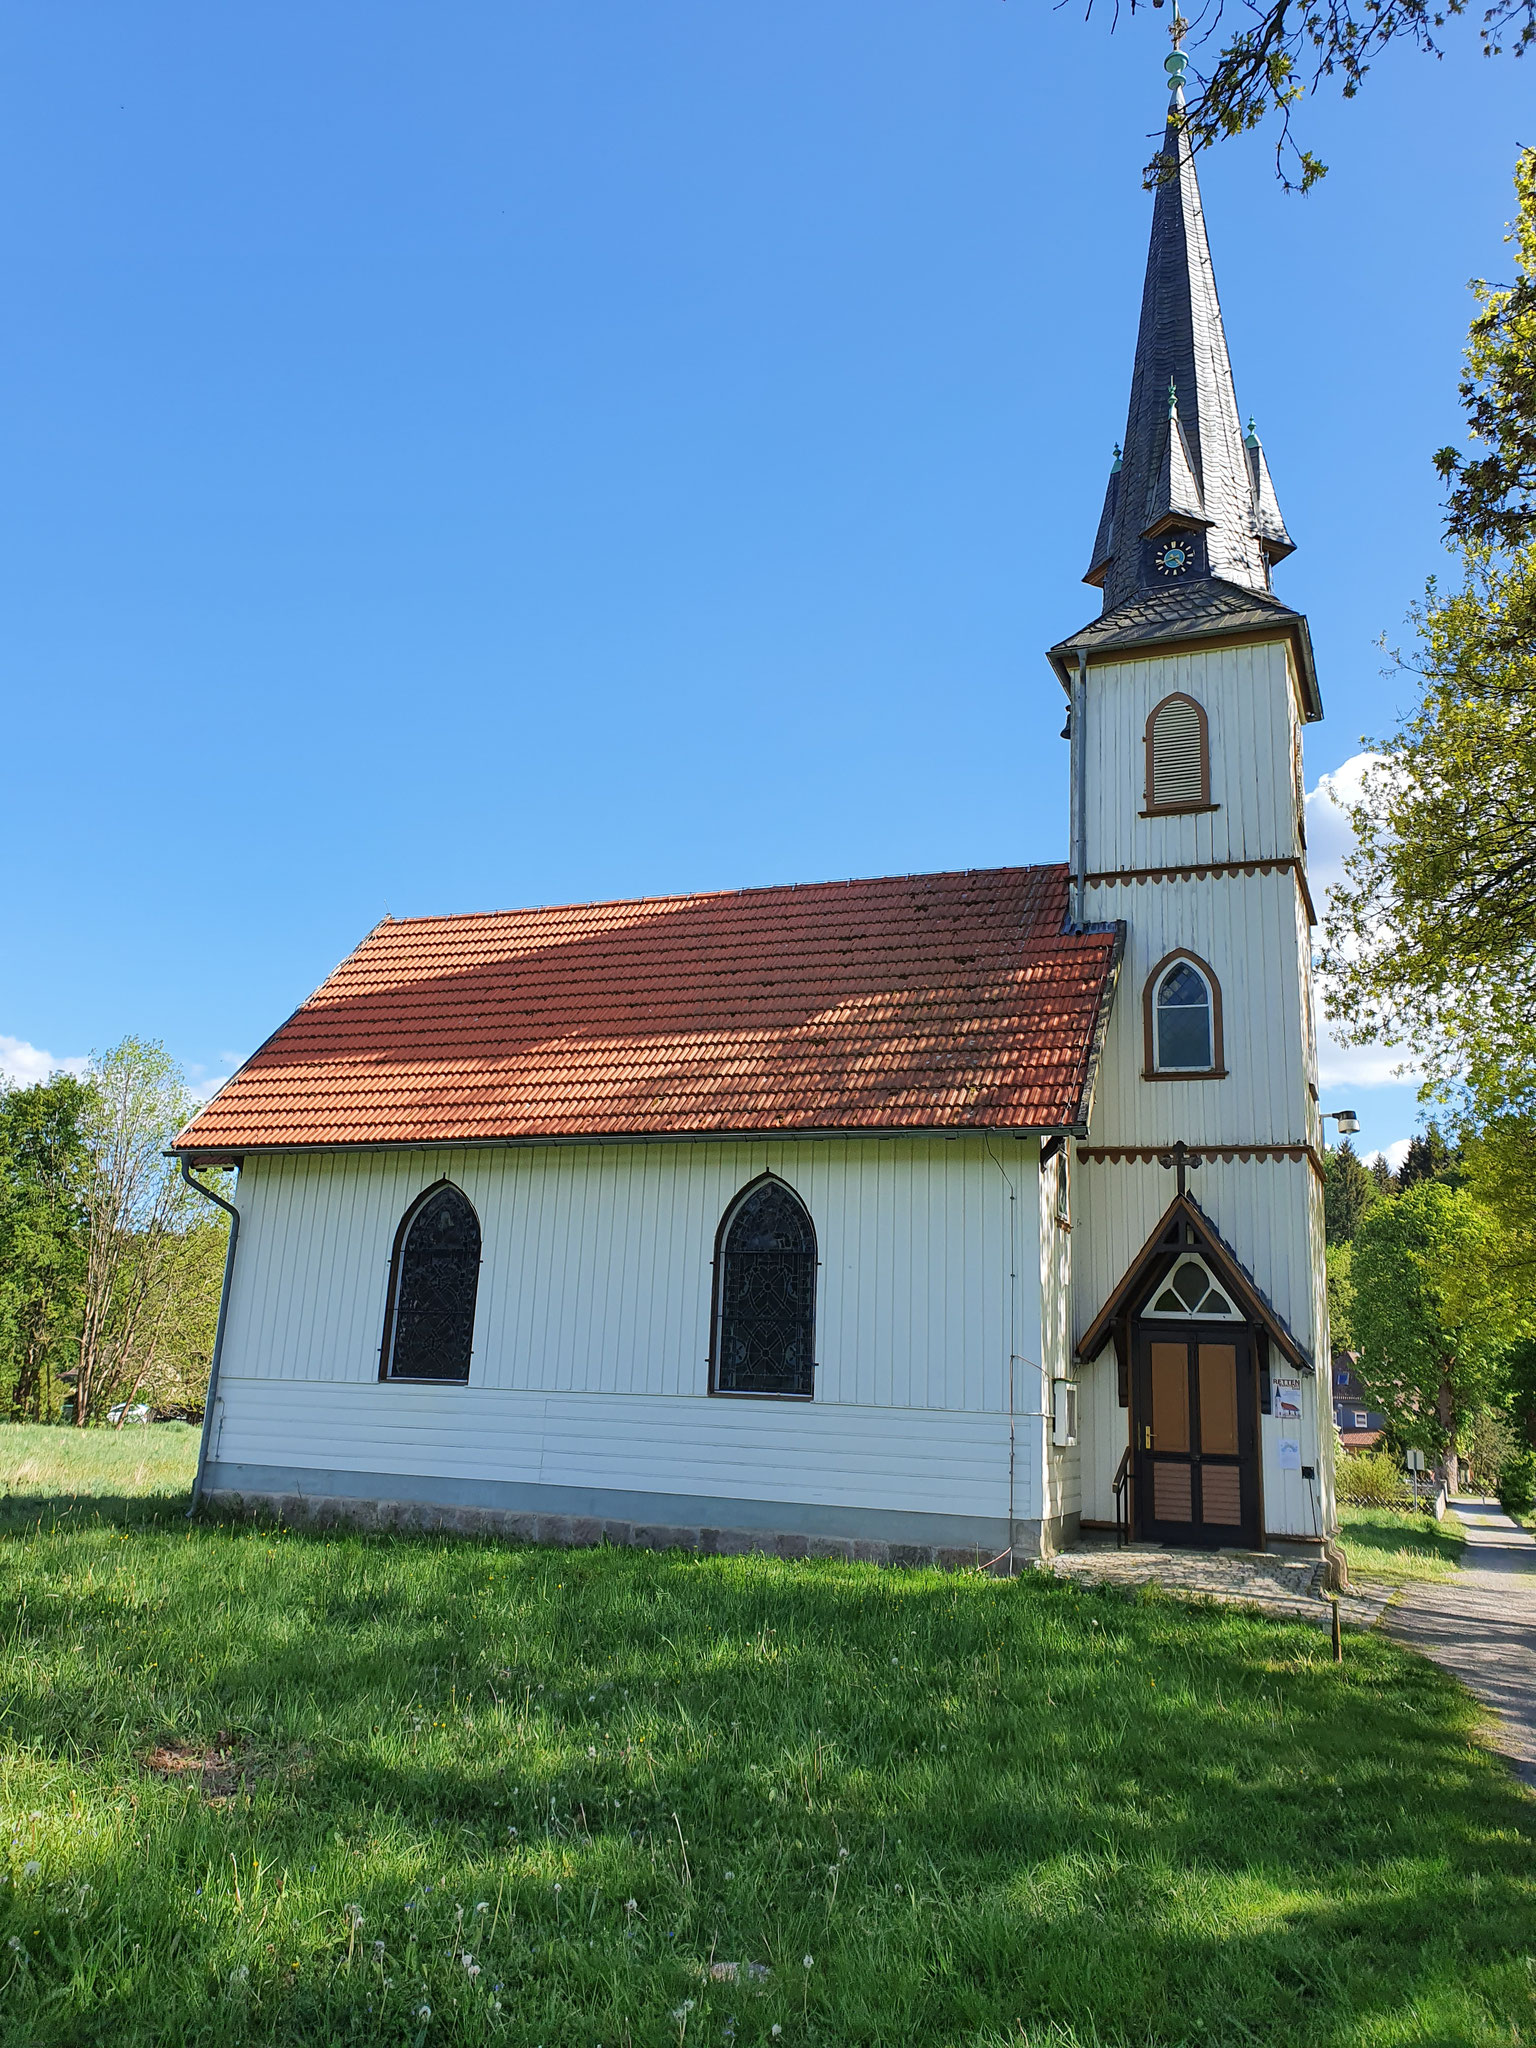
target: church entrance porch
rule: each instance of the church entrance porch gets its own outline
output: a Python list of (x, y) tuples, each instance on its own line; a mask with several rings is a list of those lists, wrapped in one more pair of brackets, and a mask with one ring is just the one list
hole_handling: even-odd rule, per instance
[(1261, 1532), (1255, 1351), (1252, 1332), (1228, 1327), (1173, 1329), (1166, 1325), (1136, 1325), (1131, 1414), (1133, 1528), (1140, 1539), (1161, 1544), (1255, 1548)]

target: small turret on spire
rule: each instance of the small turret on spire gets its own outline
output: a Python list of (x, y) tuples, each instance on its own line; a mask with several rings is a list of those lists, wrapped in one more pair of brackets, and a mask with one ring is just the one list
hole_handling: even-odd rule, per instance
[(1267, 561), (1272, 564), (1295, 551), (1284, 523), (1260, 439), (1256, 432), (1254, 419), (1250, 416), (1244, 442), (1251, 480), (1253, 500), (1253, 532), (1263, 548)]

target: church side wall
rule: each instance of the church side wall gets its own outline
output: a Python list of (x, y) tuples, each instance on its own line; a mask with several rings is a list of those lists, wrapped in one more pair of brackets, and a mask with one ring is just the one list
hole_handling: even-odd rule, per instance
[[(967, 1138), (568, 1146), (290, 1156), (248, 1163), (237, 1191), (242, 1220), (208, 1482), (216, 1491), (367, 1494), (676, 1524), (691, 1521), (1006, 1548), (1010, 1513), (1027, 1548), (1047, 1507), (1043, 1487), (1037, 1144)], [(770, 1170), (791, 1183), (807, 1203), (818, 1234), (817, 1385), (813, 1403), (710, 1397), (708, 1390), (712, 1264), (720, 1216), (745, 1183)], [(379, 1383), (379, 1354), (391, 1249), (399, 1218), (421, 1189), (444, 1177), (462, 1187), (480, 1215), (483, 1249), (470, 1384), (435, 1387)], [(1009, 1458), (1010, 1353), (1014, 1404), (1022, 1418)]]

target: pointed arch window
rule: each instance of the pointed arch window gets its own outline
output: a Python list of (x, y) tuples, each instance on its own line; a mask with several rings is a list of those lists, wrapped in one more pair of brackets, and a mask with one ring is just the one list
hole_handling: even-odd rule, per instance
[(1216, 976), (1207, 963), (1188, 952), (1167, 955), (1148, 976), (1143, 995), (1145, 1048), (1144, 1078), (1156, 1080), (1221, 1078), (1225, 1075), (1221, 992)]
[(1208, 719), (1203, 706), (1184, 692), (1169, 695), (1153, 708), (1146, 725), (1146, 809), (1148, 814), (1211, 809)]
[(814, 1228), (806, 1205), (787, 1183), (767, 1175), (738, 1195), (723, 1219), (717, 1240), (711, 1392), (810, 1399), (814, 1396), (815, 1293), (817, 1252)]
[(380, 1378), (391, 1380), (466, 1382), (469, 1376), (481, 1250), (481, 1230), (475, 1210), (461, 1190), (445, 1181), (423, 1192), (403, 1217), (394, 1241), (381, 1359)]

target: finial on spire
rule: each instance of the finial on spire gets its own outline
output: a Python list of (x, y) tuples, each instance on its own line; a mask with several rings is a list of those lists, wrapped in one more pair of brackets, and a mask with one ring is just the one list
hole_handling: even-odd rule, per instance
[(1244, 440), (1245, 447), (1251, 449), (1258, 449), (1262, 445), (1256, 432), (1255, 417), (1250, 415)]
[(1170, 375), (1168, 391), (1168, 415), (1170, 419), (1176, 419), (1178, 414), (1176, 379)]
[(1122, 469), (1122, 451), (1121, 446), (1118, 442), (1114, 445), (1111, 474), (1117, 474)]
[(1173, 51), (1164, 61), (1170, 92), (1176, 96), (1182, 89), (1188, 68), (1188, 58), (1183, 51), (1182, 44), (1188, 25), (1181, 13), (1175, 0), (1173, 19), (1169, 29), (1173, 45)]

